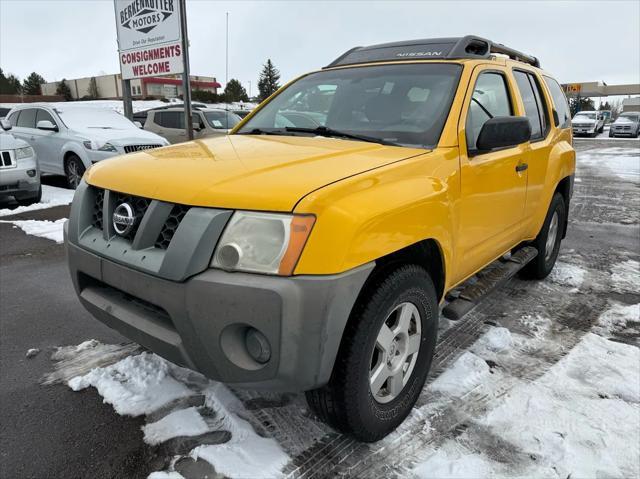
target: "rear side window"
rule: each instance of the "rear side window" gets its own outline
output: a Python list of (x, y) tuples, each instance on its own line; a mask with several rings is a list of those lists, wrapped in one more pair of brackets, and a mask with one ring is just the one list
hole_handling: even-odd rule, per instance
[(8, 116), (8, 120), (13, 127), (17, 126), (17, 122), (20, 114), (20, 111), (17, 111)]
[(571, 119), (569, 107), (565, 95), (557, 81), (550, 77), (544, 76), (545, 82), (550, 91), (552, 98), (555, 110), (558, 116), (559, 121), (558, 128), (569, 128)]
[(532, 131), (531, 136), (531, 140), (542, 139), (546, 134), (547, 126), (545, 109), (538, 83), (533, 75), (529, 73), (517, 70), (514, 74), (524, 105), (526, 115), (530, 122)]
[(183, 128), (183, 126), (181, 126), (180, 117), (181, 116), (179, 112), (157, 112), (155, 114), (154, 121), (159, 125), (166, 128), (176, 129)]
[(51, 114), (47, 111), (43, 109), (39, 109), (37, 110), (36, 121), (36, 127), (39, 121), (50, 121), (53, 125), (57, 125), (54, 119)]
[(25, 109), (21, 111), (16, 126), (19, 127), (31, 128), (35, 128), (36, 109)]
[(469, 109), (466, 124), (466, 137), (468, 150), (475, 150), (478, 137), (482, 127), (486, 121), (494, 117), (509, 116), (513, 114), (505, 77), (501, 73), (487, 72), (480, 75), (477, 79)]

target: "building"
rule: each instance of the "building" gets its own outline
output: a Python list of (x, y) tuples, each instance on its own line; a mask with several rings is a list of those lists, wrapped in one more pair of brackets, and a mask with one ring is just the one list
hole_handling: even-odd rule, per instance
[[(149, 77), (131, 80), (131, 94), (134, 99), (141, 99), (150, 97), (157, 98), (175, 98), (181, 96), (183, 92), (181, 75), (170, 75), (159, 77)], [(122, 99), (122, 84), (120, 74), (112, 74), (66, 80), (74, 99), (80, 99), (89, 95), (90, 80), (95, 77), (98, 93), (98, 99)], [(191, 90), (203, 90), (215, 93), (221, 86), (214, 77), (198, 76), (190, 75)], [(58, 82), (50, 82), (42, 85), (42, 95), (55, 95)]]
[(622, 111), (625, 112), (640, 112), (640, 97), (636, 97), (632, 98), (628, 98), (623, 100), (622, 105)]

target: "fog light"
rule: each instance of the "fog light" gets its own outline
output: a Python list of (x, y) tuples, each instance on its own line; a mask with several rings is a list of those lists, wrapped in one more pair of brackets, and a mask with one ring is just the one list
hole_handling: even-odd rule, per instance
[(27, 170), (27, 175), (30, 177), (35, 177), (36, 175), (36, 170), (34, 169), (30, 169), (32, 170)]
[(217, 253), (219, 263), (223, 268), (232, 269), (237, 265), (242, 257), (242, 250), (237, 244), (233, 243), (229, 243), (221, 247)]
[(271, 356), (271, 350), (270, 345), (266, 337), (258, 330), (250, 327), (247, 330), (245, 337), (245, 344), (248, 352), (253, 359), (262, 364), (268, 362)]

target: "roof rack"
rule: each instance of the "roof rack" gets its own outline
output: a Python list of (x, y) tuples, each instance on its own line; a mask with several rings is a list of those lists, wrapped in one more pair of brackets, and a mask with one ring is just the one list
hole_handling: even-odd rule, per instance
[(324, 68), (373, 62), (388, 61), (396, 61), (416, 59), (474, 59), (489, 58), (491, 54), (503, 54), (512, 59), (530, 64), (535, 67), (540, 67), (540, 61), (535, 57), (478, 36), (469, 35), (464, 37), (425, 39), (397, 42), (361, 47), (352, 48)]

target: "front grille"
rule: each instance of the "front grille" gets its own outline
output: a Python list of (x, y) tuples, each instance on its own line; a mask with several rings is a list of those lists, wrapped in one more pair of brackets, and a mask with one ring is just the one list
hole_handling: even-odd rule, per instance
[[(180, 224), (191, 207), (186, 205), (174, 204), (170, 212), (163, 225), (154, 245), (157, 248), (165, 250), (167, 249)], [(142, 221), (142, 220), (152, 200), (122, 193), (112, 192), (111, 195), (115, 197), (114, 202), (114, 207), (125, 202), (129, 204), (132, 208), (136, 217), (136, 223), (134, 227), (128, 234), (122, 237), (132, 242)], [(100, 230), (104, 230), (103, 215), (105, 196), (105, 191), (98, 188), (91, 188), (94, 190), (92, 215), (91, 216), (91, 226)]]
[(8, 151), (2, 151), (0, 155), (0, 168), (7, 168), (14, 167), (17, 165), (16, 164), (12, 159), (11, 153)]
[(161, 146), (163, 146), (159, 144), (149, 144), (145, 145), (130, 145), (124, 146), (124, 149), (126, 153), (130, 153), (147, 150), (157, 148)]
[(190, 208), (189, 206), (181, 205), (174, 205), (155, 243), (156, 248), (167, 249), (178, 227)]
[(1, 185), (0, 186), (0, 191), (4, 191), (18, 189), (19, 185), (19, 183), (13, 183), (15, 184)]
[(131, 195), (128, 195), (114, 192), (115, 198), (115, 206), (119, 205), (123, 203), (128, 203), (133, 209), (136, 220), (134, 226), (127, 234), (122, 236), (124, 238), (132, 241), (135, 236), (144, 215), (151, 201), (152, 200)]

